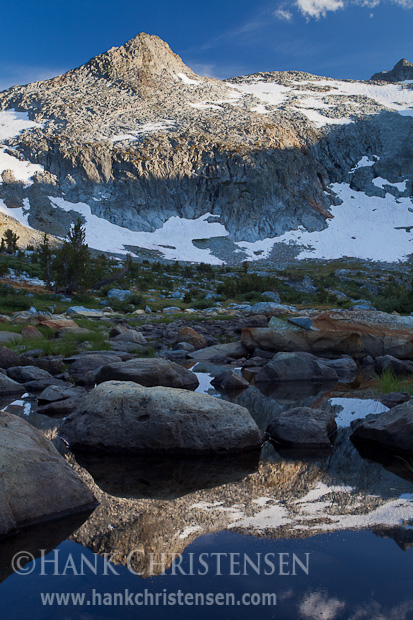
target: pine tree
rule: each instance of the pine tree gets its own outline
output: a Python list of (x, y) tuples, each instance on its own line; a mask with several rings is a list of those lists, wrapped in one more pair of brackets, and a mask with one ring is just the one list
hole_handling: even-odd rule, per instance
[[(17, 242), (19, 238), (19, 236), (10, 229), (7, 229), (4, 233), (2, 241), (2, 248), (6, 247), (6, 249), (7, 253), (12, 254), (16, 253), (17, 247)], [(4, 238), (4, 243), (3, 241)]]
[(63, 289), (66, 294), (71, 294), (76, 291), (86, 288), (90, 278), (90, 255), (88, 247), (85, 241), (85, 228), (79, 218), (77, 223), (73, 225), (61, 247), (57, 252), (52, 265), (52, 273), (57, 289)]
[(40, 264), (42, 271), (42, 276), (46, 283), (49, 288), (50, 288), (52, 280), (51, 271), (52, 255), (52, 251), (49, 244), (48, 234), (44, 233), (43, 239), (41, 244), (38, 249), (38, 255)]

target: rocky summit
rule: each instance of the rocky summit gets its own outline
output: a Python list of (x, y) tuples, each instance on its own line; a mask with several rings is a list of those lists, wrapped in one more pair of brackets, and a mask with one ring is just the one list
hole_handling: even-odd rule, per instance
[(86, 240), (91, 248), (121, 254), (141, 254), (144, 249), (169, 259), (216, 263), (274, 258), (281, 243), (296, 257), (332, 259), (346, 256), (385, 261), (407, 260), (411, 252), (413, 221), (413, 101), (412, 64), (402, 59), (392, 71), (375, 74), (370, 81), (336, 80), (295, 71), (262, 73), (222, 80), (198, 76), (158, 37), (141, 33), (120, 48), (113, 48), (65, 74), (49, 80), (14, 87), (0, 93), (0, 218), (17, 220), (24, 230), (36, 229), (63, 238), (79, 216), (87, 228)]

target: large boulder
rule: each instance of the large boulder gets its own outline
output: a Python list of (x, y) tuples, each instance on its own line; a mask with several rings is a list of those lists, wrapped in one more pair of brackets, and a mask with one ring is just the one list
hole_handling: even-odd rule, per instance
[(220, 344), (208, 347), (188, 354), (191, 359), (198, 361), (207, 361), (224, 362), (228, 360), (228, 358), (233, 359), (238, 359), (246, 356), (247, 352), (244, 346), (239, 342), (232, 342), (234, 343)]
[(167, 360), (155, 358), (139, 358), (123, 362), (119, 362), (111, 363), (101, 367), (96, 374), (96, 383), (100, 384), (106, 381), (131, 381), (147, 387), (160, 386), (179, 388), (194, 389), (198, 386), (199, 382), (195, 374), (176, 363)]
[(289, 381), (300, 382), (318, 382), (322, 383), (330, 381), (333, 382), (338, 382), (338, 375), (335, 369), (329, 366), (329, 360), (318, 358), (310, 354), (301, 352), (295, 353), (282, 352), (275, 355), (272, 360), (263, 367), (256, 376), (255, 383), (273, 383)]
[(26, 391), (24, 387), (4, 374), (0, 373), (0, 397), (11, 395), (22, 395)]
[(214, 397), (185, 390), (162, 387), (147, 388), (131, 382), (109, 381), (96, 387), (85, 397), (73, 415), (66, 419), (61, 428), (60, 435), (75, 449), (89, 450), (93, 449), (108, 452), (168, 452), (190, 454), (239, 452), (258, 448), (262, 441), (262, 434), (247, 409)]
[(282, 351), (287, 352), (297, 351), (308, 352), (316, 354), (334, 354), (341, 355), (345, 354), (355, 357), (359, 356), (365, 347), (362, 339), (358, 333), (331, 331), (309, 331), (292, 329), (290, 330), (281, 330), (269, 328), (244, 328), (242, 331), (241, 342), (248, 351), (253, 351), (255, 348), (276, 352)]
[(378, 415), (367, 416), (364, 420), (356, 420), (351, 424), (353, 432), (352, 439), (372, 443), (392, 450), (409, 454), (413, 454), (413, 400), (409, 400)]
[(84, 511), (96, 505), (95, 498), (78, 476), (41, 432), (17, 416), (1, 412), (0, 420), (0, 537), (28, 525), (61, 517), (73, 513)]
[(183, 327), (179, 329), (177, 337), (175, 343), (185, 343), (189, 344), (194, 347), (195, 350), (203, 349), (203, 348), (207, 347), (207, 343), (204, 337), (195, 330), (189, 327)]
[(271, 440), (286, 446), (292, 447), (309, 448), (331, 448), (330, 436), (338, 428), (331, 412), (307, 407), (299, 407), (278, 413), (267, 428), (267, 432)]

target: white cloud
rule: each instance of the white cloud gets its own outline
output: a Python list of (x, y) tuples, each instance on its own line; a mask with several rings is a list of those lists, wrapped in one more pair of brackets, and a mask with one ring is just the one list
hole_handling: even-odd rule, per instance
[[(326, 16), (328, 12), (334, 12), (340, 9), (347, 8), (352, 5), (356, 5), (368, 8), (374, 8), (381, 4), (386, 0), (295, 0), (294, 5), (305, 17), (318, 19)], [(395, 4), (405, 9), (413, 9), (413, 0), (387, 0), (390, 3)], [(289, 10), (283, 8), (275, 11), (274, 16), (281, 18), (276, 14), (280, 11), (284, 12), (284, 11), (292, 16)]]
[(343, 0), (296, 0), (296, 4), (300, 11), (307, 17), (312, 17), (318, 19), (326, 16), (327, 12), (336, 10), (344, 8), (344, 4)]
[(299, 608), (302, 617), (309, 620), (333, 620), (340, 615), (345, 606), (345, 602), (334, 598), (329, 598), (324, 592), (314, 592), (306, 595)]
[(292, 20), (293, 16), (291, 12), (284, 8), (280, 7), (274, 11), (273, 15), (278, 19), (282, 21), (285, 21), (289, 22)]

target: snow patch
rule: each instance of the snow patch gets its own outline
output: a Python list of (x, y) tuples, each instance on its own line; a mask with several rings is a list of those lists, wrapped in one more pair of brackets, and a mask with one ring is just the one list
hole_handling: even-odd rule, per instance
[(197, 85), (202, 83), (202, 81), (200, 80), (193, 80), (189, 78), (183, 73), (178, 73), (177, 75), (181, 80), (184, 84), (189, 85)]
[(86, 243), (91, 247), (98, 250), (123, 254), (129, 253), (125, 246), (136, 246), (147, 249), (160, 251), (166, 259), (193, 262), (202, 262), (219, 265), (223, 262), (211, 254), (210, 250), (197, 248), (191, 242), (196, 239), (227, 236), (228, 233), (223, 225), (217, 222), (211, 222), (207, 221), (211, 214), (207, 213), (196, 219), (191, 220), (174, 216), (165, 222), (162, 227), (153, 232), (133, 231), (114, 224), (105, 219), (92, 214), (90, 207), (87, 203), (72, 203), (61, 198), (49, 197), (53, 206), (68, 211), (73, 211), (83, 216), (86, 226)]
[(407, 184), (407, 180), (405, 180), (401, 182), (396, 183), (392, 183), (387, 180), (380, 177), (375, 177), (372, 181), (375, 186), (384, 189), (385, 185), (397, 188), (400, 192), (404, 192), (406, 190)]
[(29, 119), (27, 112), (18, 112), (13, 109), (5, 111), (0, 111), (0, 140), (6, 140), (15, 137), (24, 130), (37, 127), (42, 128), (43, 124), (38, 123)]
[(365, 167), (370, 167), (374, 165), (380, 159), (378, 156), (374, 156), (373, 155), (374, 159), (371, 159), (367, 156), (363, 156), (356, 165), (356, 166), (349, 171), (353, 173), (357, 170), (357, 169)]

